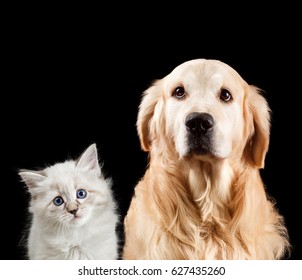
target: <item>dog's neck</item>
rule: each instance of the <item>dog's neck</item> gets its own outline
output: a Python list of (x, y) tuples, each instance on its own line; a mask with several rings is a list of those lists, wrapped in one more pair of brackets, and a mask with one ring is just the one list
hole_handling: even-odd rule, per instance
[[(170, 182), (164, 183), (167, 185), (172, 185), (177, 186), (187, 193), (187, 194), (200, 210), (201, 215), (206, 220), (216, 212), (219, 213), (227, 213), (227, 211), (218, 211), (218, 208), (226, 208), (230, 201), (232, 192), (231, 187), (233, 182), (235, 170), (231, 167), (234, 166), (228, 159), (212, 160), (201, 160), (198, 158), (180, 158), (173, 153), (165, 154), (161, 153), (161, 149), (159, 148), (152, 151), (150, 159), (150, 167), (156, 177), (155, 181), (160, 180), (161, 177), (166, 179), (169, 178)], [(166, 173), (168, 176), (160, 176), (160, 173)], [(158, 185), (163, 186), (163, 182), (158, 182)]]
[[(179, 158), (176, 154), (170, 153), (161, 153), (162, 149), (158, 148), (151, 151), (150, 158), (150, 167), (154, 185), (159, 188), (159, 192), (164, 197), (168, 197), (166, 193), (172, 190), (168, 188), (173, 188), (175, 193), (180, 192), (185, 193), (189, 200), (194, 204), (199, 216), (202, 221), (223, 221), (227, 224), (233, 214), (231, 206), (235, 196), (242, 201), (243, 198), (241, 194), (237, 194), (233, 185), (239, 184), (243, 184), (247, 175), (253, 173), (253, 177), (260, 178), (257, 170), (247, 172), (247, 169), (254, 169), (248, 164), (242, 165), (239, 160), (233, 159), (216, 159), (185, 158)], [(236, 182), (239, 177), (242, 182)]]
[[(215, 219), (216, 215), (217, 220), (228, 219), (228, 211), (221, 211), (221, 208), (226, 209), (231, 197), (231, 188), (234, 172), (228, 160), (222, 160), (215, 162), (215, 164), (198, 160), (191, 160), (182, 163), (189, 166), (186, 168), (188, 170), (187, 179), (189, 188), (194, 200), (198, 206), (203, 220), (209, 220), (211, 216)], [(225, 213), (226, 217), (221, 217), (221, 213)]]

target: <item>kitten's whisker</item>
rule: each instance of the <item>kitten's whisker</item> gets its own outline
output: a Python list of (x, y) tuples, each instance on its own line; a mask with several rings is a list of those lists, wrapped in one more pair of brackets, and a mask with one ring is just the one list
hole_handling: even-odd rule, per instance
[(51, 217), (48, 221), (48, 222), (47, 226), (44, 227), (39, 230), (40, 232), (41, 230), (41, 232), (50, 230), (50, 229), (55, 227), (58, 222), (56, 218), (55, 217)]

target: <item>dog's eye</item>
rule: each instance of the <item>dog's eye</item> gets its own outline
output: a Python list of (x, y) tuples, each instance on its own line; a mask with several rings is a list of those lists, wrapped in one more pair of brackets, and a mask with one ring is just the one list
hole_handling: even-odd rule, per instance
[(177, 98), (177, 99), (181, 99), (185, 97), (186, 93), (184, 88), (182, 87), (178, 87), (174, 90), (173, 95), (173, 96)]
[(228, 90), (224, 89), (222, 89), (220, 93), (220, 99), (225, 102), (228, 102), (232, 100), (232, 96)]

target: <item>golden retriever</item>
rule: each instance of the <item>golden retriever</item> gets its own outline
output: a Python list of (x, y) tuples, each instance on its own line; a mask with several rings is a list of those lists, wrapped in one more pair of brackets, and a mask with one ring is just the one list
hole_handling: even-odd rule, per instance
[(270, 123), (270, 109), (259, 88), (249, 84), (230, 66), (218, 60), (202, 59), (194, 59), (181, 64), (165, 77), (154, 82), (144, 93), (139, 109), (137, 121), (137, 128), (142, 148), (149, 153), (149, 164), (145, 174), (137, 185), (128, 211), (124, 221), (125, 235), (125, 244), (123, 250), (123, 259), (275, 259), (282, 259), (290, 248), (288, 234), (282, 217), (267, 194), (258, 169), (264, 167), (265, 158), (269, 145)]

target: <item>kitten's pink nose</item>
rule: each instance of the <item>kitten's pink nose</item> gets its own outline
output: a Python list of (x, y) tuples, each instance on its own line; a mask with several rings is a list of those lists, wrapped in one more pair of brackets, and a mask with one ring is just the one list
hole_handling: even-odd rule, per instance
[(77, 210), (78, 209), (74, 209), (74, 210), (67, 211), (70, 213), (74, 215), (76, 214)]
[(71, 202), (67, 204), (67, 211), (70, 213), (74, 215), (76, 214), (78, 209), (78, 205), (76, 203), (72, 202)]

